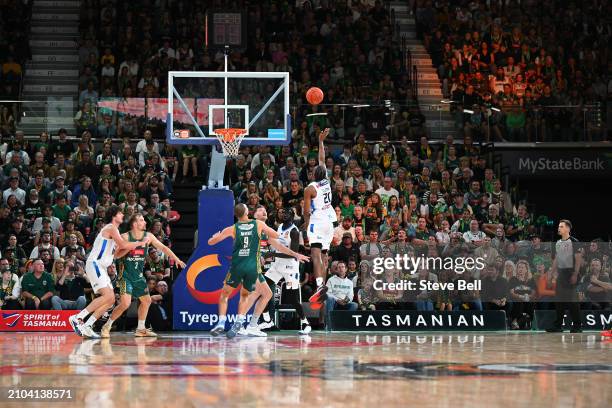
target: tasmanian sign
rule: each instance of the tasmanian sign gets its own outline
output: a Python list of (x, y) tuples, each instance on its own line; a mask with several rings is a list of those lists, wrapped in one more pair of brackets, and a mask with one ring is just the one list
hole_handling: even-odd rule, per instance
[(506, 330), (506, 316), (504, 311), (459, 311), (455, 312), (401, 311), (362, 311), (358, 312), (342, 311), (331, 311), (331, 331), (418, 331), (441, 330), (449, 331), (456, 330), (462, 331), (479, 330)]

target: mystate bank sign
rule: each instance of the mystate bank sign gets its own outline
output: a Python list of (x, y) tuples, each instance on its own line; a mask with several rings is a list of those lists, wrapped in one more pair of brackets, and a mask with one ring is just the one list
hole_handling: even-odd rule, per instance
[(574, 177), (581, 177), (585, 176), (594, 177), (608, 177), (612, 176), (612, 150), (608, 149), (558, 150), (552, 150), (530, 149), (532, 150), (508, 151), (503, 152), (503, 163), (508, 166), (512, 175), (522, 176), (543, 177), (555, 176)]

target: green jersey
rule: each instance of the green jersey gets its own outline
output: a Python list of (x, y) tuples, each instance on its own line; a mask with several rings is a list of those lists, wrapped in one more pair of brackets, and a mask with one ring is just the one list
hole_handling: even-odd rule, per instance
[(256, 220), (252, 220), (247, 222), (239, 222), (234, 225), (235, 231), (235, 237), (232, 255), (232, 269), (244, 268), (251, 269), (255, 267), (258, 273), (260, 270), (260, 244), (261, 238), (258, 233), (257, 224)]
[[(142, 247), (138, 247), (130, 251), (122, 258), (117, 261), (117, 266), (118, 278), (117, 283), (121, 294), (129, 294), (136, 297), (142, 296), (148, 293), (146, 282), (143, 275), (146, 254), (148, 253), (148, 245)], [(133, 237), (131, 230), (128, 233), (128, 242), (138, 242), (144, 240), (148, 233), (144, 232), (142, 238), (138, 240)]]
[(258, 232), (257, 224), (257, 220), (251, 220), (247, 222), (239, 222), (234, 225), (235, 239), (232, 254), (232, 261), (230, 270), (225, 280), (225, 283), (235, 288), (242, 283), (244, 288), (250, 292), (254, 290), (256, 282), (261, 271), (260, 256), (260, 244), (261, 238)]

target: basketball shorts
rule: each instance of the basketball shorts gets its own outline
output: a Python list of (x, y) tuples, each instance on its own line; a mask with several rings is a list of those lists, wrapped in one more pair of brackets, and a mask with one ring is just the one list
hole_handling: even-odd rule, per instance
[(149, 294), (148, 287), (146, 281), (142, 275), (138, 276), (130, 276), (124, 275), (117, 280), (117, 284), (119, 291), (121, 295), (127, 294), (137, 298)]
[(95, 260), (90, 262), (86, 262), (85, 269), (86, 274), (93, 289), (93, 292), (97, 294), (99, 290), (105, 287), (113, 288), (112, 283), (108, 275), (107, 271), (107, 267), (101, 266)]
[(311, 247), (314, 244), (321, 244), (323, 250), (329, 250), (333, 237), (334, 230), (333, 223), (328, 221), (311, 221), (308, 227), (307, 232), (307, 236)]
[(224, 283), (236, 289), (241, 283), (247, 291), (251, 292), (255, 290), (257, 280), (259, 279), (260, 274), (255, 266), (254, 268), (236, 267), (232, 266), (225, 279)]
[(266, 272), (265, 276), (271, 280), (276, 284), (282, 279), (285, 279), (288, 288), (299, 288), (300, 283), (299, 278), (299, 263), (293, 259), (277, 258), (272, 264), (270, 269)]

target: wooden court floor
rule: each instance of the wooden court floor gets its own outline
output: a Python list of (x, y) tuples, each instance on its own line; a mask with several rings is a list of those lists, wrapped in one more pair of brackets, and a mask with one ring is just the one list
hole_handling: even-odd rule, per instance
[[(286, 331), (265, 338), (215, 338), (199, 333), (176, 333), (163, 335), (156, 339), (135, 339), (130, 333), (113, 333), (111, 340), (84, 340), (71, 333), (0, 333), (0, 407), (151, 407), (377, 407), (567, 407), (588, 408), (612, 406), (612, 344), (595, 333), (570, 334), (520, 333), (332, 333), (316, 332), (305, 338)], [(8, 399), (8, 391), (18, 389), (70, 389), (71, 400), (31, 403), (32, 399), (22, 400)]]

